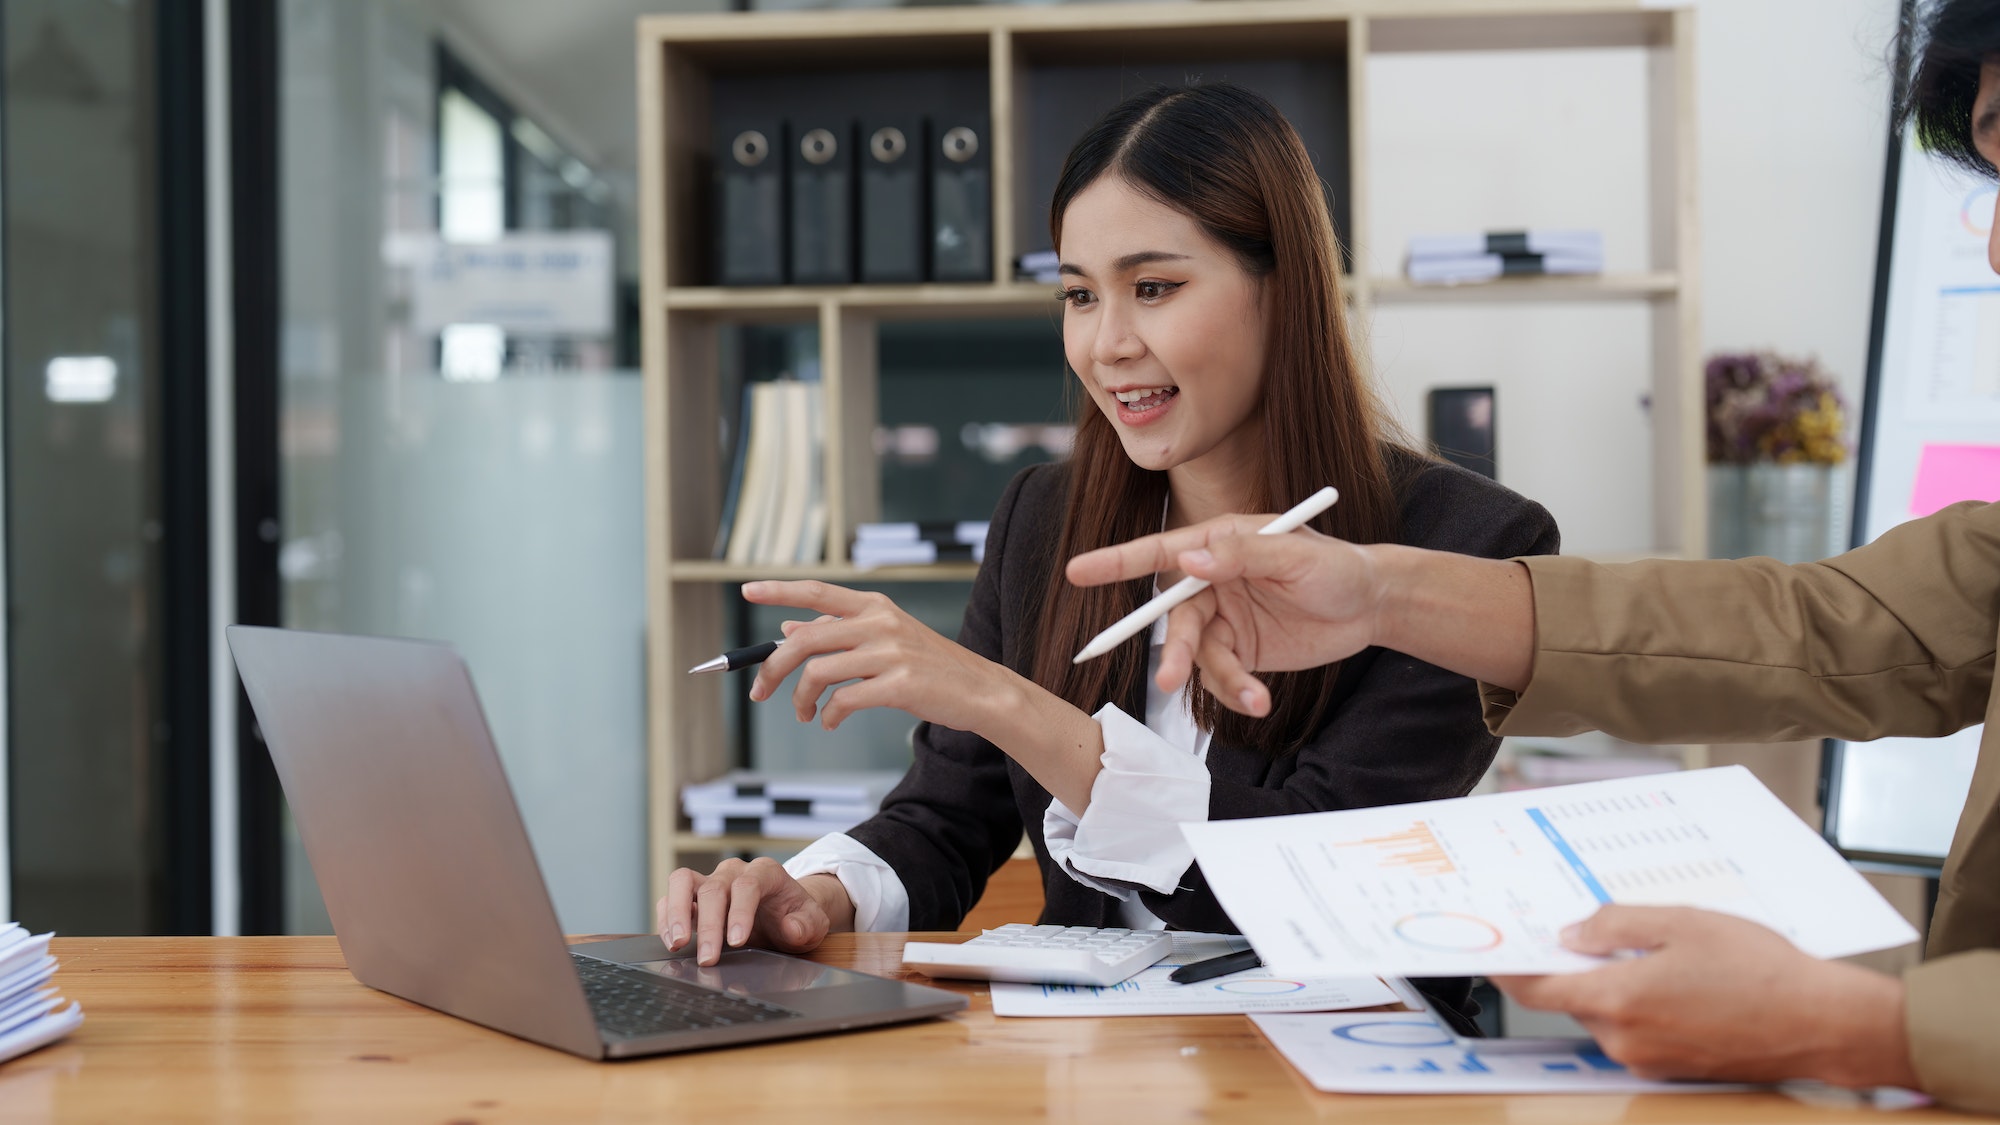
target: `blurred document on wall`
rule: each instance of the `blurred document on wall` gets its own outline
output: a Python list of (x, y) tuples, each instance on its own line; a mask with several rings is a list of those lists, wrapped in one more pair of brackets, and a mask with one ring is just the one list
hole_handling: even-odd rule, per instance
[(392, 256), (412, 266), (410, 296), (411, 327), (418, 332), (437, 332), (454, 325), (493, 325), (507, 332), (608, 337), (614, 329), (614, 252), (611, 232), (602, 230), (509, 232), (489, 242), (454, 242), (429, 234), (398, 234)]

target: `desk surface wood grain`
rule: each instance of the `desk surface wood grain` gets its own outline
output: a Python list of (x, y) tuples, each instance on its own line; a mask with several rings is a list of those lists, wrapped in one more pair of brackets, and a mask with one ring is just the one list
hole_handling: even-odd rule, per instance
[[(948, 983), (971, 996), (971, 1008), (950, 1018), (841, 1035), (615, 1063), (591, 1063), (429, 1011), (355, 982), (331, 937), (276, 938), (58, 938), (62, 991), (84, 1004), (87, 1022), (70, 1040), (0, 1066), (0, 1121), (297, 1121), (483, 1123), (620, 1121), (963, 1122), (1041, 1119), (1143, 1122), (1216, 1118), (1247, 1121), (1593, 1123), (1973, 1120), (1933, 1110), (1896, 1114), (1831, 1110), (1778, 1095), (1363, 1097), (1320, 1094), (1308, 1087), (1243, 1017), (1005, 1020), (994, 1018), (983, 986)], [(901, 935), (838, 935), (816, 959), (898, 978)]]

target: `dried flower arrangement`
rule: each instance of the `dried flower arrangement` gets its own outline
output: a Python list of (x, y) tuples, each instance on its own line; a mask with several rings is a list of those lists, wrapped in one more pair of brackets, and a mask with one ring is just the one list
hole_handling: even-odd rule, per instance
[(1813, 359), (1798, 360), (1767, 352), (1714, 355), (1707, 362), (1705, 375), (1707, 414), (1707, 458), (1710, 464), (1793, 463), (1840, 464), (1850, 451), (1845, 439), (1846, 405), (1832, 381)]

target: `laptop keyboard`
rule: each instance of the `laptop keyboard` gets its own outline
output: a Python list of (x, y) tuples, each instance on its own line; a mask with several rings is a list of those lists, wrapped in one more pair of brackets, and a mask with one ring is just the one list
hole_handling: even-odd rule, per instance
[(637, 968), (611, 963), (571, 953), (599, 1027), (612, 1037), (629, 1038), (796, 1018), (800, 1013), (753, 998), (705, 988)]

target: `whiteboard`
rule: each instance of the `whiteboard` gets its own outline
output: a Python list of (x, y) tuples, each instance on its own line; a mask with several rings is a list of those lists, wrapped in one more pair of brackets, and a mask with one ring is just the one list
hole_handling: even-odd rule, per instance
[[(1988, 265), (1987, 246), (1996, 186), (1927, 156), (1907, 137), (1891, 150), (1858, 467), (1853, 543), (1871, 542), (1892, 527), (1961, 498), (1995, 499), (2000, 477), (2000, 279)], [(1941, 739), (1888, 738), (1866, 743), (1829, 742), (1825, 771), (1826, 835), (1837, 847), (1858, 859), (1935, 868), (1947, 852), (1972, 776), (1981, 727)]]

